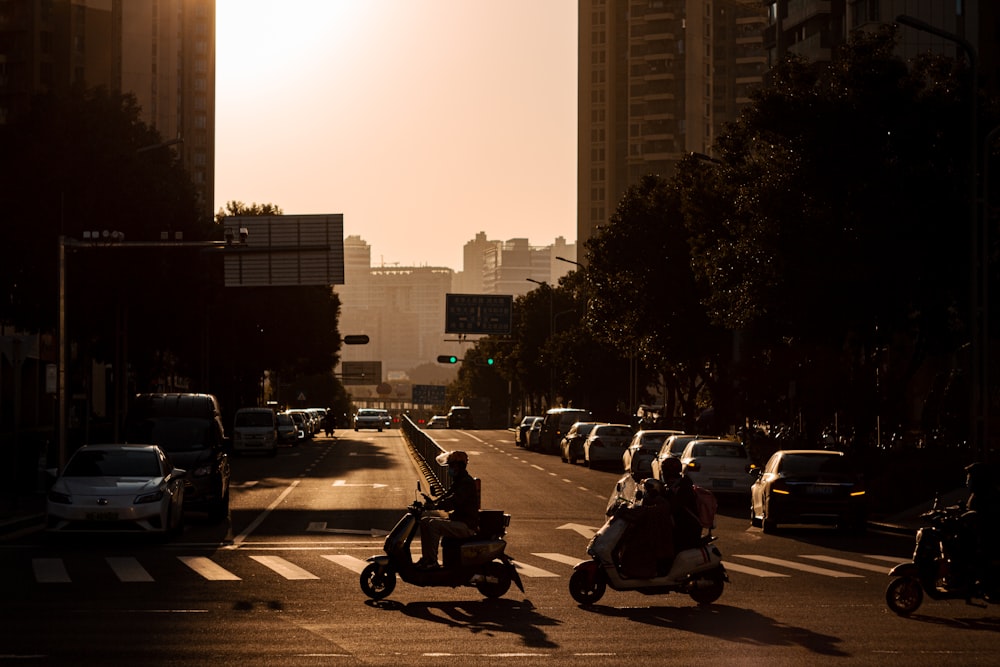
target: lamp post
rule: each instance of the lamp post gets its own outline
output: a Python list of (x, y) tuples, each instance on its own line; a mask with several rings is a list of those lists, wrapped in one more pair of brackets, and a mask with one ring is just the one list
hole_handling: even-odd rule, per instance
[[(547, 289), (549, 297), (549, 340), (554, 333), (554, 316), (553, 311), (554, 291), (549, 283), (531, 278), (526, 278), (526, 280), (536, 284)], [(549, 391), (547, 399), (548, 408), (552, 408), (554, 389), (554, 367), (550, 359), (548, 364), (549, 368)]]
[(987, 355), (988, 331), (986, 297), (988, 250), (983, 238), (983, 228), (979, 225), (978, 214), (979, 204), (977, 182), (979, 169), (978, 150), (978, 116), (977, 107), (978, 77), (978, 58), (976, 50), (970, 42), (958, 35), (948, 32), (908, 15), (897, 15), (896, 23), (942, 38), (955, 44), (963, 50), (968, 58), (970, 70), (969, 139), (968, 143), (970, 172), (968, 182), (970, 250), (970, 324), (971, 331), (970, 350), (971, 384), (970, 437), (973, 451), (982, 458), (987, 454), (988, 442), (988, 407), (989, 401)]

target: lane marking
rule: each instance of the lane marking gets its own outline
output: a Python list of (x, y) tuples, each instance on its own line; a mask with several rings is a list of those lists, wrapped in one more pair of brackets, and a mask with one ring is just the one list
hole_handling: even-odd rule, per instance
[(883, 574), (887, 574), (890, 569), (884, 566), (855, 561), (847, 559), (822, 555), (803, 555), (800, 557), (828, 563), (846, 566)]
[(860, 578), (861, 575), (850, 573), (845, 573), (837, 571), (771, 557), (757, 555), (735, 554), (732, 557), (743, 558), (766, 563), (778, 566), (836, 578)]
[(234, 539), (231, 548), (238, 548), (243, 541), (255, 530), (256, 530), (276, 507), (281, 504), (284, 500), (299, 484), (301, 480), (294, 480), (279, 496), (276, 500), (271, 503), (262, 513), (255, 518), (247, 528)]
[(275, 556), (251, 555), (250, 558), (267, 567), (283, 577), (290, 580), (303, 580), (318, 579), (320, 578), (300, 567), (281, 557)]
[(762, 577), (772, 577), (787, 578), (791, 576), (791, 575), (769, 571), (742, 565), (724, 559), (723, 563), (727, 571), (737, 572), (753, 576)]
[(323, 555), (322, 557), (328, 560), (344, 567), (358, 574), (360, 574), (368, 564), (368, 561), (349, 555)]
[(211, 581), (241, 581), (240, 577), (223, 568), (207, 557), (197, 557), (179, 556), (178, 559), (196, 573), (205, 579)]
[(550, 572), (544, 569), (514, 561), (515, 568), (522, 574), (529, 577), (559, 577), (560, 575)]
[(132, 557), (106, 557), (106, 561), (119, 579), (121, 582), (150, 582), (154, 581), (153, 577), (141, 566), (136, 558)]
[(579, 563), (588, 559), (584, 558), (574, 557), (558, 553), (537, 553), (533, 552), (532, 555), (576, 567)]

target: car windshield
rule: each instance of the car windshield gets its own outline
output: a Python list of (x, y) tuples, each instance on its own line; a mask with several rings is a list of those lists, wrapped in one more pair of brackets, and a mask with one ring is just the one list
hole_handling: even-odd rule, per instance
[(798, 475), (824, 473), (851, 473), (851, 468), (845, 457), (830, 455), (790, 454), (784, 454), (782, 458), (780, 469), (782, 473)]
[(738, 458), (746, 458), (746, 453), (742, 446), (738, 444), (710, 443), (695, 444), (692, 449), (692, 455), (698, 457), (715, 457)]
[(130, 441), (157, 445), (166, 452), (178, 452), (202, 450), (210, 447), (211, 429), (212, 421), (200, 418), (158, 418), (141, 421), (130, 435)]
[(267, 412), (247, 412), (236, 414), (235, 427), (271, 427), (273, 424), (273, 418), (271, 414)]
[(146, 450), (134, 451), (115, 451), (101, 450), (85, 451), (81, 450), (75, 454), (65, 468), (63, 475), (67, 477), (157, 477), (161, 474), (158, 460), (155, 451)]

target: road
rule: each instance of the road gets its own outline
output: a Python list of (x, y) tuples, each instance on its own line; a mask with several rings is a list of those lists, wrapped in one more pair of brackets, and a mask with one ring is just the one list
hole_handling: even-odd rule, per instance
[(607, 498), (618, 473), (562, 463), (558, 457), (517, 449), (507, 431), (432, 431), (443, 449), (463, 449), (470, 454), (470, 472), (482, 480), (484, 509), (502, 509), (513, 515), (507, 536), (509, 554), (516, 559), (527, 592), (513, 588), (501, 600), (484, 600), (474, 588), (417, 588), (401, 582), (389, 599), (373, 603), (361, 593), (357, 577), (367, 557), (380, 552), (383, 537), (415, 496), (420, 474), (399, 431), (339, 431), (337, 437), (282, 450), (277, 458), (235, 458), (231, 519), (217, 526), (192, 516), (182, 536), (168, 545), (127, 537), (50, 540), (38, 532), (0, 543), (0, 665), (260, 665), (421, 664), (601, 665), (652, 664), (710, 665), (893, 664), (995, 664), (1000, 620), (995, 610), (928, 601), (912, 619), (900, 619), (887, 610), (882, 598), (889, 565), (909, 558), (913, 543), (902, 536), (876, 533), (853, 537), (822, 528), (789, 529), (771, 537), (748, 525), (746, 501), (722, 502), (716, 533), (732, 581), (717, 604), (700, 608), (684, 595), (650, 596), (609, 590), (599, 604), (584, 609), (571, 600), (566, 585), (574, 563), (584, 558), (588, 538), (602, 522)]

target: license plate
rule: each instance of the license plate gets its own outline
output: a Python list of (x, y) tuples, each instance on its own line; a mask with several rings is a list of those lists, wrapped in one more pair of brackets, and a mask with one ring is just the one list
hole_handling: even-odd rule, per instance
[(712, 479), (712, 486), (715, 488), (733, 488), (733, 481), (728, 479)]
[(810, 494), (817, 495), (833, 495), (833, 487), (825, 486), (814, 485), (810, 486), (808, 490)]
[(114, 521), (118, 520), (118, 514), (115, 512), (90, 512), (86, 514), (86, 520), (97, 521)]

